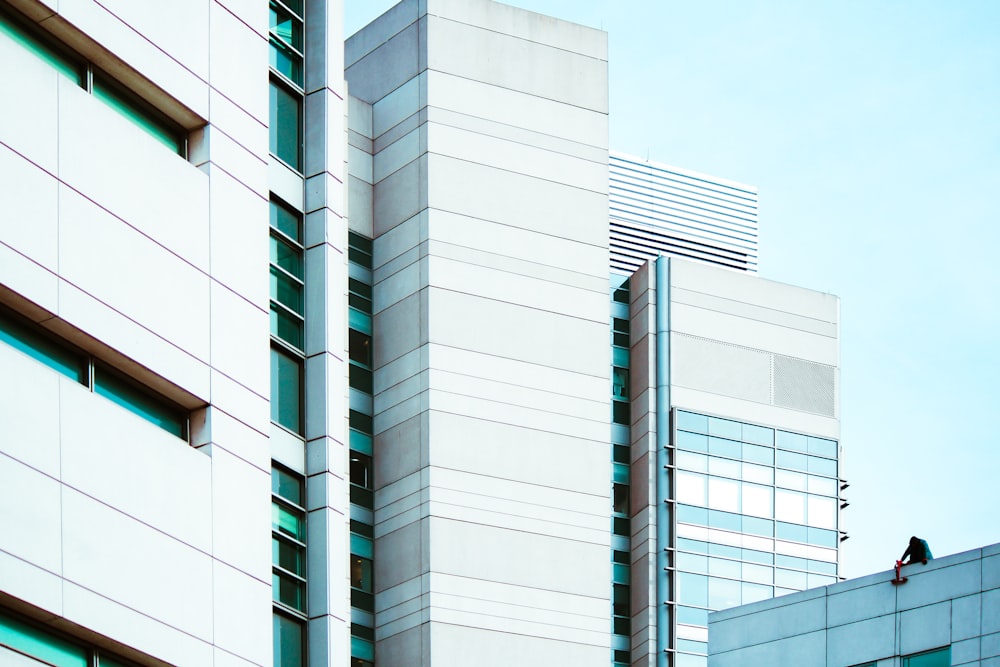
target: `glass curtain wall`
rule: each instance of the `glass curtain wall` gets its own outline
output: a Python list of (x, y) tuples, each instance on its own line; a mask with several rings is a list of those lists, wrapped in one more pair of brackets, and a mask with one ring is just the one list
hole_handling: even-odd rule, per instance
[(677, 614), (676, 667), (706, 667), (708, 612), (837, 582), (838, 578), (838, 445), (836, 441), (675, 409), (673, 440), (675, 473)]

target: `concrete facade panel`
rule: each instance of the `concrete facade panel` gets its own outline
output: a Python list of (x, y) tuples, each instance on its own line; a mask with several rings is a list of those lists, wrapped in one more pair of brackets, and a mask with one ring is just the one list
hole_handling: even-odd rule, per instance
[(69, 621), (109, 637), (117, 642), (141, 652), (136, 658), (143, 659), (147, 656), (153, 656), (170, 664), (181, 665), (211, 665), (212, 647), (208, 641), (177, 629), (160, 618), (137, 612), (125, 603), (105, 596), (88, 588), (69, 581), (64, 581), (64, 607), (63, 616)]
[(209, 59), (209, 32), (210, 20), (209, 7), (216, 3), (203, 0), (186, 0), (149, 9), (140, 7), (128, 0), (112, 0), (102, 4), (110, 13), (182, 65), (201, 79), (207, 79)]
[(578, 143), (584, 146), (594, 146), (607, 149), (608, 115), (559, 101), (537, 96), (442, 72), (432, 70), (427, 72), (428, 103), (433, 107), (461, 113), (474, 117), (490, 119), (496, 122), (520, 128), (529, 128), (533, 131)]
[[(212, 572), (211, 557), (80, 493), (63, 487), (63, 565), (65, 578), (97, 594), (133, 610), (132, 615), (143, 614), (209, 643), (212, 638)], [(94, 532), (93, 526), (100, 526), (102, 531)], [(69, 611), (69, 597), (65, 602)]]
[[(204, 510), (211, 506), (210, 481), (212, 461), (202, 453), (189, 447), (186, 442), (78, 384), (67, 383), (62, 386), (59, 415), (61, 426), (61, 478), (63, 483), (119, 511), (201, 551), (211, 551), (211, 519)], [(120, 467), (108, 464), (113, 461), (132, 461), (129, 474), (124, 474)]]
[(211, 284), (211, 301), (210, 322), (212, 335), (211, 356), (212, 366), (255, 393), (264, 396), (269, 395), (268, 336), (268, 313), (259, 305), (250, 302), (214, 280)]
[(253, 578), (244, 572), (234, 569), (218, 561), (214, 561), (212, 577), (213, 593), (213, 643), (216, 648), (241, 657), (253, 665), (268, 665), (272, 656), (271, 625), (272, 621), (270, 611), (271, 590), (268, 582)]
[(0, 518), (5, 528), (0, 549), (10, 555), (55, 574), (61, 574), (62, 568), (61, 558), (62, 540), (60, 526), (62, 518), (60, 488), (57, 481), (9, 457), (0, 455), (0, 478), (5, 481), (0, 487)]
[[(594, 342), (607, 340), (607, 324), (529, 308), (519, 304), (485, 300), (479, 297), (441, 289), (431, 289), (429, 297), (429, 309), (440, 317), (441, 326), (431, 321), (429, 335), (432, 343), (470, 350), (523, 362), (551, 366), (573, 372), (606, 378), (608, 371), (604, 354), (594, 358), (588, 351), (598, 349)], [(486, 328), (481, 327), (480, 322), (492, 322), (493, 326)]]
[[(449, 545), (449, 548), (439, 547), (434, 551), (435, 571), (533, 588), (569, 592), (601, 599), (607, 597), (607, 582), (610, 576), (610, 565), (607, 555), (607, 546), (598, 544), (572, 544), (567, 541), (547, 536), (431, 517), (429, 538), (432, 544)], [(512, 554), (534, 554), (547, 553), (545, 560), (510, 558)], [(573, 562), (577, 565), (572, 568), (563, 567), (566, 562)], [(607, 573), (604, 577), (590, 576), (590, 573)]]
[[(60, 85), (59, 126), (59, 175), (61, 180), (79, 193), (185, 260), (203, 270), (207, 270), (209, 254), (208, 244), (209, 184), (205, 174), (153, 138), (110, 107), (65, 79)], [(72, 221), (71, 212), (61, 208), (60, 217), (63, 222)], [(129, 164), (142, 164), (142, 169), (124, 168)], [(66, 233), (68, 225), (62, 224), (59, 232)], [(63, 187), (60, 194), (61, 204), (65, 197)], [(107, 178), (108, 173), (114, 173), (116, 178)]]
[[(62, 276), (68, 281), (157, 334), (199, 359), (207, 360), (209, 349), (209, 284), (208, 277), (164, 248), (66, 187), (60, 189), (60, 264)], [(115, 347), (122, 345), (119, 338), (104, 338), (106, 342)], [(120, 335), (127, 336), (132, 332), (124, 329)], [(95, 249), (94, 238), (102, 239)]]
[[(208, 87), (205, 80), (100, 4), (91, 0), (60, 0), (58, 17), (51, 20), (56, 24), (53, 28), (65, 36), (71, 45), (101, 68), (122, 79), (122, 83), (147, 95), (154, 95), (149, 85), (132, 72), (137, 72), (176, 101), (202, 118), (208, 118)], [(206, 50), (207, 44), (192, 44), (192, 50)], [(208, 9), (199, 11), (205, 15)]]
[[(432, 149), (427, 166), (429, 177), (428, 206), (475, 218), (488, 220), (547, 234), (571, 241), (602, 247), (607, 241), (605, 213), (606, 195), (491, 167), (434, 154)], [(466, 187), (456, 188), (450, 185), (459, 182), (464, 183)], [(517, 197), (509, 196), (516, 191)]]
[(899, 617), (899, 649), (902, 654), (909, 654), (931, 649), (949, 644), (951, 640), (951, 605), (949, 601), (908, 610), (902, 612)]
[(58, 478), (60, 471), (60, 459), (59, 422), (50, 418), (59, 411), (61, 375), (7, 345), (0, 345), (0, 368), (4, 369), (5, 382), (0, 383), (0, 422), (3, 426), (4, 438), (4, 454), (52, 478)]
[[(0, 126), (5, 130), (3, 135), (4, 149), (14, 151), (53, 175), (58, 171), (58, 146), (59, 74), (46, 63), (27, 51), (5, 34), (0, 34), (0, 59), (8, 65), (6, 75), (11, 91), (17, 91), (16, 103), (6, 103), (0, 109)], [(9, 171), (1, 164), (5, 174), (17, 174), (14, 170)], [(16, 201), (15, 197), (6, 201)]]
[(589, 161), (532, 145), (528, 145), (454, 127), (440, 123), (429, 124), (428, 143), (434, 147), (434, 152), (468, 162), (485, 164), (493, 167), (523, 174), (544, 180), (566, 184), (600, 193), (606, 190), (608, 178), (606, 162)]
[(212, 86), (252, 116), (266, 123), (268, 119), (268, 93), (264, 76), (246, 76), (248, 63), (257, 63), (257, 69), (262, 75), (266, 72), (267, 54), (267, 40), (215, 1), (209, 4), (211, 33), (209, 41), (210, 82)]
[[(428, 15), (427, 20), (427, 69), (445, 72), (495, 86), (527, 93), (533, 96), (555, 100), (602, 113), (608, 112), (608, 87), (606, 54), (601, 57), (584, 56), (569, 50), (550, 46), (541, 42), (503, 33), (494, 26), (483, 28), (439, 15)], [(600, 44), (594, 32), (581, 37), (598, 51)], [(433, 89), (429, 89), (429, 104), (434, 105)], [(488, 11), (493, 8), (483, 2), (480, 7)], [(504, 58), (496, 58), (496, 53), (504, 53)]]
[(266, 307), (268, 296), (267, 273), (260, 271), (260, 266), (267, 266), (268, 258), (266, 221), (268, 204), (263, 197), (255, 195), (243, 185), (221, 170), (212, 168), (210, 183), (210, 257), (212, 278), (262, 309)]

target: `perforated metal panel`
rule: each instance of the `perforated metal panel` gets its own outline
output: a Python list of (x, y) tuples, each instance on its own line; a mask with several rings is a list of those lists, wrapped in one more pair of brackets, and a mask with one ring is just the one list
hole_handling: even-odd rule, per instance
[(835, 417), (835, 373), (833, 367), (782, 355), (774, 355), (774, 405), (822, 414)]
[(757, 349), (735, 345), (721, 341), (674, 332), (671, 339), (672, 384), (740, 399), (834, 417), (836, 416), (836, 376), (834, 367)]
[(761, 403), (771, 403), (771, 354), (764, 351), (674, 332), (672, 339), (671, 358), (674, 384)]

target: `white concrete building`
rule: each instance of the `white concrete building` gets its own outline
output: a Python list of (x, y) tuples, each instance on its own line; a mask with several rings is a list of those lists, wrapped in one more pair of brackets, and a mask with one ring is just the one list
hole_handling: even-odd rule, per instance
[(663, 254), (754, 273), (758, 267), (757, 187), (613, 151), (609, 155), (609, 204), (612, 271), (632, 273), (645, 261)]
[[(130, 2), (126, 0), (0, 0), (0, 59), (10, 90), (0, 115), (0, 482), (0, 664), (246, 666), (581, 665), (703, 664), (706, 611), (823, 582), (837, 573), (837, 299), (742, 274), (756, 269), (756, 193), (751, 187), (613, 156), (612, 252), (609, 248), (607, 34), (487, 0), (405, 0), (344, 43), (340, 0)], [(654, 256), (672, 252), (723, 268)], [(652, 237), (639, 253), (629, 233)], [(615, 272), (609, 313), (608, 257)]]
[[(615, 474), (614, 485), (615, 634), (612, 645), (634, 664), (685, 667), (706, 665), (708, 612), (836, 581), (839, 570), (840, 449), (839, 444), (839, 301), (836, 297), (689, 260), (661, 257), (633, 274), (613, 296), (613, 390), (612, 437)], [(631, 631), (629, 644), (622, 643), (618, 626)]]
[(1000, 543), (902, 568), (907, 583), (893, 586), (894, 571), (883, 572), (711, 614), (709, 621), (710, 667), (769, 665), (776, 667), (994, 667), (1000, 664)]

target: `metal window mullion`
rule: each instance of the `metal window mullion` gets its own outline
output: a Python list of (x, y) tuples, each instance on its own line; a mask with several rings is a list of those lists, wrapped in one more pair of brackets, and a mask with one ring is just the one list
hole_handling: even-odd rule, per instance
[(271, 335), (271, 343), (294, 357), (298, 360), (304, 362), (305, 358), (304, 351), (298, 348), (279, 337), (275, 335)]
[(288, 577), (302, 584), (306, 584), (307, 582), (306, 578), (296, 574), (276, 564), (272, 564), (272, 571)]
[(269, 68), (269, 71), (271, 78), (277, 80), (279, 84), (288, 89), (292, 93), (298, 95), (303, 104), (305, 95), (304, 89), (286, 76), (273, 68)]
[(300, 58), (304, 60), (304, 54), (277, 34), (269, 29), (269, 36), (290, 50), (294, 54)]
[[(269, 229), (272, 234), (294, 246), (297, 251), (304, 252), (305, 248), (298, 240), (291, 237), (289, 235), (273, 226), (269, 225)], [(300, 215), (302, 212), (294, 211)]]
[(304, 18), (300, 16), (285, 3), (280, 0), (269, 0), (285, 10), (289, 14), (294, 18), (298, 20), (300, 23), (304, 23)]
[(271, 298), (270, 302), (272, 306), (278, 306), (282, 311), (286, 311), (291, 314), (304, 323), (304, 315), (293, 310), (286, 305)]
[(291, 278), (300, 285), (304, 287), (304, 279), (300, 278), (296, 276), (292, 273), (277, 264), (272, 262), (273, 263), (269, 263), (270, 267), (278, 269), (282, 273), (287, 276)]
[(296, 538), (292, 537), (272, 528), (272, 536), (296, 546), (300, 547), (304, 549), (308, 546), (306, 543), (301, 541)]

